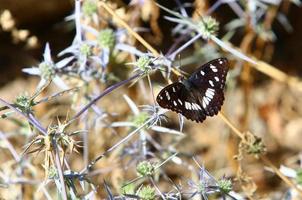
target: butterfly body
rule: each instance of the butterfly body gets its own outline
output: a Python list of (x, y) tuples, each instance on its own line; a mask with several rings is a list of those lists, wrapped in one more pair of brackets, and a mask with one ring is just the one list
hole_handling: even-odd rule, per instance
[(228, 70), (228, 62), (226, 58), (218, 58), (207, 63), (203, 65), (199, 68), (187, 79), (180, 82), (176, 82), (171, 84), (167, 86), (161, 90), (157, 97), (157, 101), (160, 106), (171, 110), (181, 114), (192, 121), (201, 122), (205, 120), (207, 116), (213, 116), (217, 114), (221, 108), (224, 100), (224, 95), (223, 90), (225, 85), (226, 77)]

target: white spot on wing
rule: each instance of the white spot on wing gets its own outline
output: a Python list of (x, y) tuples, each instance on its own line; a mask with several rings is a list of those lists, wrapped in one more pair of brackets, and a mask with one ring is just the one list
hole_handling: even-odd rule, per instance
[(206, 89), (210, 91), (214, 93), (215, 93), (215, 90), (211, 88)]
[(213, 72), (217, 72), (218, 71), (216, 67), (217, 66), (215, 66), (211, 64), (210, 63), (210, 68), (211, 68)]
[(191, 108), (192, 108), (190, 103), (189, 102), (185, 102), (185, 108), (189, 110), (191, 110)]
[(173, 101), (174, 106), (177, 106), (177, 102), (175, 101)]
[(209, 84), (213, 87), (214, 87), (213, 81), (211, 80), (209, 80)]
[(176, 92), (175, 88), (173, 86), (172, 88), (173, 92)]
[(215, 94), (215, 90), (211, 88), (208, 88), (206, 91), (205, 96), (209, 97), (211, 100), (213, 98)]
[(194, 103), (192, 103), (192, 106), (194, 110), (201, 110), (201, 108), (198, 104)]
[(200, 73), (203, 77), (205, 74), (205, 72), (201, 70)]
[(192, 107), (192, 110), (196, 110), (195, 107), (194, 103), (190, 104), (192, 105), (191, 109)]
[(205, 97), (207, 96), (203, 97), (202, 103), (204, 108), (208, 107), (206, 106), (209, 105), (209, 101), (207, 97)]
[(216, 76), (214, 77), (217, 82), (219, 81), (219, 78)]
[(201, 110), (201, 108), (197, 103), (196, 105), (199, 110)]
[(183, 105), (182, 101), (179, 99), (178, 98), (178, 102), (181, 104), (179, 105)]
[(213, 92), (207, 89), (206, 93), (204, 94), (211, 99), (213, 98), (214, 94)]
[(168, 100), (170, 100), (170, 96), (167, 90), (166, 92), (166, 96)]
[(206, 108), (206, 105), (204, 101), (202, 103), (203, 108)]

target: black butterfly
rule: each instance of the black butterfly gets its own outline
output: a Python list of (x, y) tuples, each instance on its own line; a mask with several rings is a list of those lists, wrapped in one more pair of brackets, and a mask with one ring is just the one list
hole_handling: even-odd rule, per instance
[(213, 116), (217, 114), (220, 110), (224, 100), (224, 88), (227, 74), (228, 70), (228, 62), (226, 58), (218, 58), (207, 63), (203, 65), (197, 70), (186, 80), (180, 82), (176, 82), (169, 85), (162, 89), (158, 95), (156, 100), (161, 107), (166, 108), (181, 114), (192, 121), (201, 122), (205, 120), (207, 116)]

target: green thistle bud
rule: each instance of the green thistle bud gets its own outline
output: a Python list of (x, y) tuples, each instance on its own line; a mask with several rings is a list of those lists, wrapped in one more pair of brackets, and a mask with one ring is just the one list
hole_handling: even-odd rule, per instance
[(100, 31), (97, 39), (98, 41), (99, 46), (103, 48), (107, 48), (112, 49), (114, 46), (116, 41), (115, 40), (115, 35), (113, 30), (111, 29), (105, 29), (101, 31)]
[(51, 166), (50, 168), (49, 166), (48, 173), (48, 178), (51, 179), (58, 179), (59, 177), (58, 173), (55, 167)]
[(198, 184), (198, 189), (200, 193), (204, 193), (206, 190), (205, 185), (203, 184)]
[(149, 67), (151, 60), (148, 56), (143, 55), (145, 56), (142, 56), (138, 59), (136, 63), (137, 67), (143, 71), (148, 71), (150, 69), (150, 65)]
[(39, 64), (40, 76), (43, 78), (41, 79), (49, 80), (53, 79), (53, 78), (55, 75), (54, 65), (51, 63), (45, 62), (43, 62)]
[(15, 102), (16, 105), (22, 112), (27, 113), (31, 112), (32, 110), (32, 101), (29, 99), (31, 98), (26, 95), (21, 95), (18, 97), (17, 98)]
[(145, 186), (141, 188), (138, 194), (141, 199), (144, 200), (154, 200), (156, 195), (155, 189), (149, 186)]
[(84, 15), (88, 16), (92, 16), (93, 14), (97, 12), (97, 2), (93, 0), (85, 0), (82, 6), (82, 11)]
[(199, 21), (197, 25), (200, 33), (202, 34), (203, 38), (207, 39), (212, 35), (216, 35), (219, 29), (219, 24), (215, 19), (210, 16), (205, 16), (207, 17), (204, 17)]
[(137, 172), (139, 176), (151, 176), (154, 172), (154, 167), (150, 162), (146, 161), (143, 161), (139, 163), (136, 168)]
[(219, 180), (218, 181), (218, 185), (221, 191), (225, 193), (229, 193), (232, 189), (232, 184), (231, 180), (223, 178)]
[(133, 183), (129, 183), (131, 184), (128, 184), (122, 187), (121, 189), (121, 193), (125, 195), (128, 194), (128, 195), (131, 194), (135, 194), (135, 185)]
[(145, 112), (141, 112), (140, 114), (134, 117), (133, 122), (136, 126), (140, 126), (147, 120), (149, 116), (148, 113)]
[(299, 185), (302, 185), (302, 168), (301, 168), (299, 169), (298, 169), (296, 173), (297, 173), (297, 175), (296, 180)]
[(262, 138), (255, 137), (254, 141), (251, 146), (250, 144), (248, 150), (247, 148), (247, 153), (256, 155), (256, 156), (265, 152), (266, 150), (264, 145), (261, 139)]
[(90, 45), (89, 47), (89, 45), (84, 43), (84, 44), (81, 45), (80, 50), (81, 54), (88, 57), (89, 56), (92, 54), (92, 50)]

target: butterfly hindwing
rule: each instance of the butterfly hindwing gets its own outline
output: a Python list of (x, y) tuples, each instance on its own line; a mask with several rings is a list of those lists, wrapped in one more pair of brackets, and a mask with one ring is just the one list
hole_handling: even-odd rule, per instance
[(181, 82), (172, 83), (163, 89), (161, 91), (157, 97), (157, 101), (161, 107), (166, 108), (181, 114), (187, 118), (194, 121), (198, 122), (202, 122), (207, 116), (212, 116), (217, 114), (220, 110), (224, 100), (224, 95), (223, 90), (225, 85), (226, 77), (228, 70), (228, 62), (226, 58), (218, 58), (207, 63), (203, 65), (194, 72), (188, 79)]
[(202, 108), (200, 107), (196, 101), (196, 99), (190, 91), (186, 88), (184, 84), (180, 82), (176, 82), (169, 85), (161, 90), (156, 99), (159, 105), (164, 108), (169, 109), (173, 111), (181, 114), (187, 118), (191, 120), (199, 122), (203, 121), (206, 117), (206, 115), (202, 112), (200, 112)]

